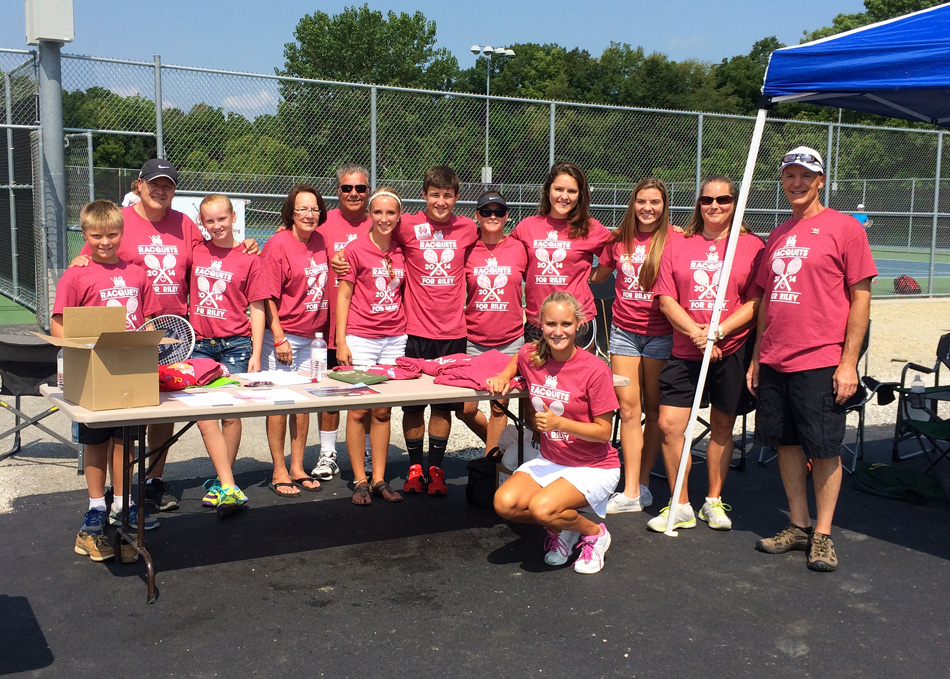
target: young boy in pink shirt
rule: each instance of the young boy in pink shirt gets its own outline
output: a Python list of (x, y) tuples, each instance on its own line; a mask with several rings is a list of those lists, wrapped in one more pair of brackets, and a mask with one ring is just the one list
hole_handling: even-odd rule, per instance
[[(79, 214), (83, 237), (89, 249), (90, 262), (88, 266), (67, 269), (58, 282), (49, 332), (55, 337), (63, 337), (63, 312), (66, 307), (123, 306), (126, 311), (126, 330), (134, 330), (160, 310), (145, 272), (141, 267), (119, 258), (118, 254), (123, 232), (123, 218), (120, 209), (110, 201), (98, 200), (85, 206)], [(107, 519), (111, 525), (119, 525), (123, 503), (123, 479), (121, 474), (113, 475), (114, 501), (109, 516), (105, 500), (105, 481), (111, 452), (113, 470), (122, 470), (123, 451), (121, 433), (118, 429), (93, 429), (78, 424), (78, 442), (84, 444), (84, 470), (89, 498), (89, 507), (76, 539), (74, 552), (88, 556), (94, 561), (104, 561), (114, 557), (114, 551), (102, 531)], [(143, 513), (144, 529), (158, 528), (158, 521), (150, 517), (147, 508)], [(139, 518), (138, 507), (130, 507), (130, 525), (137, 529)], [(123, 562), (137, 559), (129, 545), (130, 552), (122, 555)]]

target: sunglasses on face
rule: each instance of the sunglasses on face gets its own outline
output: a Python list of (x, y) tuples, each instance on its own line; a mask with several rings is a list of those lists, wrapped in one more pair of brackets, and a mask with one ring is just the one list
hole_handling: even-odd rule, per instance
[(369, 187), (365, 184), (359, 184), (355, 185), (347, 184), (343, 184), (345, 185), (340, 185), (339, 190), (342, 193), (346, 194), (350, 193), (355, 189), (358, 194), (365, 194)]
[(814, 163), (823, 168), (823, 164), (821, 160), (813, 155), (808, 153), (791, 153), (784, 156), (781, 163), (803, 162), (806, 163)]
[(699, 203), (704, 206), (708, 206), (715, 202), (719, 205), (730, 205), (733, 201), (733, 197), (730, 195), (722, 195), (714, 197), (705, 195), (699, 197)]
[(478, 214), (483, 217), (486, 218), (493, 216), (500, 218), (504, 217), (508, 212), (507, 208), (500, 208), (492, 209), (487, 207), (483, 207), (478, 209)]

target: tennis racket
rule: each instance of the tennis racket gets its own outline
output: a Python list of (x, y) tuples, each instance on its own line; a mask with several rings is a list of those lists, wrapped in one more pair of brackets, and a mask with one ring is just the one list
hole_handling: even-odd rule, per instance
[(165, 337), (179, 340), (178, 343), (163, 344), (158, 346), (160, 365), (168, 365), (186, 360), (191, 357), (195, 346), (195, 332), (188, 320), (180, 316), (174, 315), (161, 315), (145, 323), (135, 330), (140, 331), (165, 330)]

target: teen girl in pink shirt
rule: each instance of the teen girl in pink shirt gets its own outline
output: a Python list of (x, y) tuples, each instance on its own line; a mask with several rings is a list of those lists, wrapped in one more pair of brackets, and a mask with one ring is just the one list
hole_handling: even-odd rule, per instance
[[(349, 265), (348, 271), (339, 277), (336, 332), (337, 358), (340, 365), (356, 365), (395, 364), (395, 359), (404, 355), (407, 340), (405, 311), (403, 307), (403, 288), (405, 281), (405, 263), (401, 246), (392, 238), (402, 216), (402, 201), (393, 189), (381, 188), (374, 192), (369, 201), (370, 232), (354, 240), (345, 247), (344, 256)], [(350, 410), (347, 417), (347, 448), (354, 474), (354, 491), (352, 502), (358, 505), (370, 505), (374, 494), (388, 502), (399, 502), (404, 498), (385, 481), (385, 469), (390, 436), (391, 408), (374, 408), (370, 410)], [(372, 484), (366, 477), (364, 466), (365, 433), (369, 429), (372, 454)]]
[[(624, 492), (614, 492), (608, 503), (607, 513), (637, 512), (652, 504), (652, 495), (648, 488), (651, 471), (660, 452), (659, 407), (659, 374), (670, 355), (673, 343), (672, 328), (652, 290), (659, 273), (660, 263), (669, 232), (669, 202), (667, 186), (660, 179), (650, 177), (640, 181), (634, 188), (623, 220), (599, 258), (598, 266), (591, 278), (592, 283), (602, 283), (616, 269), (616, 296), (612, 305), (613, 320), (609, 338), (611, 370), (629, 379), (629, 386), (616, 388), (620, 406), (620, 431), (624, 464)], [(645, 423), (640, 423), (645, 412)]]
[(609, 368), (600, 359), (576, 346), (575, 337), (584, 317), (576, 300), (567, 292), (550, 294), (540, 307), (542, 339), (525, 345), (499, 375), (488, 379), (490, 393), (507, 393), (511, 379), (520, 374), (525, 379), (533, 408), (531, 427), (542, 434), (540, 456), (523, 464), (497, 490), (494, 497), (495, 510), (502, 518), (519, 523), (539, 524), (547, 529), (545, 562), (554, 566), (566, 563), (575, 544), (580, 543), (582, 549), (573, 569), (580, 573), (600, 572), (611, 539), (605, 525), (592, 522), (576, 511), (587, 506), (603, 518), (607, 501), (619, 478), (619, 461), (615, 450), (609, 443), (613, 413), (618, 405)]

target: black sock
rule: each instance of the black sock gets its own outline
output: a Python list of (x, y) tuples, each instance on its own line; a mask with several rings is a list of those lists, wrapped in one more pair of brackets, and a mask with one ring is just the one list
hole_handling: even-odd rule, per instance
[(429, 434), (429, 465), (441, 468), (447, 445), (448, 438), (436, 436)]
[(423, 462), (424, 454), (423, 450), (424, 442), (424, 438), (420, 438), (414, 439), (406, 439), (406, 446), (410, 461), (410, 465), (418, 464), (421, 466)]

